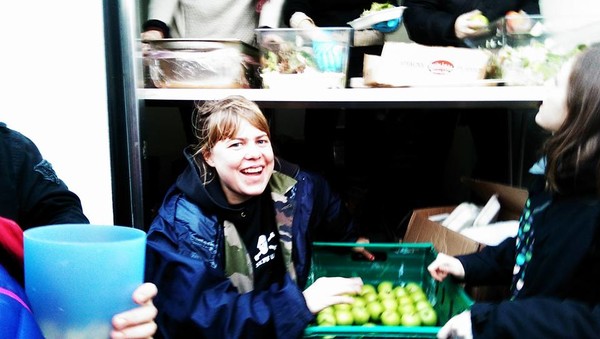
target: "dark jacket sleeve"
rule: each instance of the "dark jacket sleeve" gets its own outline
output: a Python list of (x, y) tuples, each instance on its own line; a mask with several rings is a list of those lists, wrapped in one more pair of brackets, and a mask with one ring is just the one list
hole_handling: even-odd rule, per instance
[(302, 293), (287, 274), (283, 284), (273, 284), (269, 290), (251, 292), (240, 294), (220, 270), (212, 267), (196, 253), (186, 253), (186, 249), (178, 247), (188, 241), (200, 243), (201, 239), (186, 240), (181, 238), (186, 236), (180, 231), (176, 231), (172, 222), (159, 216), (152, 224), (148, 237), (146, 278), (157, 285), (159, 292), (154, 301), (159, 311), (157, 318), (160, 333), (166, 338), (268, 338), (274, 336), (284, 338), (296, 338), (301, 337), (307, 324), (315, 318), (307, 308)]
[(511, 10), (518, 11), (522, 9), (529, 14), (539, 14), (540, 12), (538, 0), (477, 1), (473, 0), (469, 1), (449, 0), (405, 0), (404, 5), (407, 6), (403, 14), (403, 21), (409, 37), (413, 42), (431, 46), (463, 46), (462, 42), (456, 37), (454, 30), (454, 25), (457, 17), (464, 13), (470, 12), (475, 9), (479, 9), (491, 22), (505, 15), (505, 13)]
[(466, 255), (456, 256), (461, 262), (465, 271), (465, 276), (464, 281), (469, 284), (473, 285), (502, 284), (510, 284), (512, 277), (512, 270), (514, 266), (515, 250), (515, 238), (508, 238), (496, 246), (486, 246), (481, 251)]
[[(32, 227), (52, 224), (75, 223), (89, 223), (88, 219), (83, 213), (80, 199), (76, 194), (69, 190), (65, 183), (59, 178), (49, 162), (43, 158), (35, 144), (29, 139), (16, 131), (8, 131), (5, 127), (2, 131), (3, 144), (1, 152), (5, 152), (8, 156), (7, 162), (13, 165), (8, 176), (15, 180), (6, 191), (0, 193), (0, 199), (13, 198), (8, 203), (10, 207), (2, 206), (3, 216), (16, 221), (24, 230)], [(2, 178), (4, 183), (8, 178)]]
[(442, 1), (434, 0), (405, 0), (404, 4), (407, 8), (403, 11), (403, 22), (407, 31), (409, 38), (413, 41), (420, 44), (432, 46), (456, 46), (460, 44), (454, 32), (454, 23), (457, 17), (461, 14), (454, 11), (445, 10), (442, 6)]
[(600, 305), (590, 305), (570, 300), (561, 300), (549, 298), (535, 297), (514, 301), (505, 301), (498, 304), (480, 303), (474, 304), (471, 310), (471, 316), (473, 331), (474, 339), (487, 338), (596, 338), (600, 332)]
[(350, 212), (338, 193), (332, 190), (331, 186), (324, 177), (314, 173), (310, 175), (310, 182), (313, 186), (312, 189), (308, 188), (305, 192), (313, 192), (314, 199), (312, 203), (314, 211), (311, 215), (312, 220), (309, 223), (315, 228), (312, 232), (315, 241), (348, 242), (354, 242), (359, 236), (358, 226), (352, 216)]

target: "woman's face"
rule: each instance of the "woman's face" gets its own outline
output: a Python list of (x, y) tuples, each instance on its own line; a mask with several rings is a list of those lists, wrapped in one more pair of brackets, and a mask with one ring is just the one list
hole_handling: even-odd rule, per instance
[(572, 62), (567, 62), (553, 80), (546, 85), (546, 97), (543, 101), (535, 118), (536, 123), (541, 127), (552, 132), (557, 131), (565, 120), (567, 116), (567, 109), (566, 102), (568, 86), (568, 79), (572, 66)]
[(219, 176), (222, 188), (229, 203), (238, 204), (263, 193), (274, 169), (274, 156), (271, 143), (266, 133), (253, 126), (244, 119), (235, 138), (218, 141), (209, 153), (204, 156), (206, 163), (215, 169)]

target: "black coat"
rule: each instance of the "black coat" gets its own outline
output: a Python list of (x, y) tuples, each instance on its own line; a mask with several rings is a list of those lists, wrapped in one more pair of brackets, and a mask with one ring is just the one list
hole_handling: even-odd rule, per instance
[[(543, 189), (545, 179), (540, 176), (529, 191), (530, 209), (533, 215), (531, 224), (534, 231), (532, 256), (526, 267), (523, 287), (513, 300), (496, 303), (475, 303), (471, 310), (474, 338), (596, 338), (600, 335), (600, 198), (594, 194), (562, 196), (551, 195)], [(477, 253), (458, 257), (465, 269), (465, 281), (473, 285), (498, 282), (511, 283), (515, 265), (516, 247), (516, 238), (509, 238), (497, 246), (489, 246)]]
[(513, 10), (517, 11), (522, 10), (529, 14), (539, 14), (540, 10), (538, 0), (505, 0), (501, 1), (495, 0), (405, 0), (403, 5), (408, 6), (403, 13), (403, 21), (409, 37), (414, 42), (426, 45), (435, 46), (455, 46), (459, 47), (463, 46), (462, 42), (456, 37), (454, 30), (454, 24), (458, 16), (476, 9), (479, 9), (491, 22), (503, 16), (509, 11)]
[(36, 226), (69, 223), (88, 223), (89, 221), (83, 213), (80, 200), (77, 195), (70, 191), (63, 181), (57, 176), (50, 163), (43, 158), (35, 144), (29, 139), (20, 133), (6, 127), (5, 123), (0, 123), (0, 216), (10, 219), (18, 223), (23, 230)]

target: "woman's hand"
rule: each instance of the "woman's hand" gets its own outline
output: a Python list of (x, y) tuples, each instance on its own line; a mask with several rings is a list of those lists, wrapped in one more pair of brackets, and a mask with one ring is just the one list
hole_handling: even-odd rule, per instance
[(141, 306), (118, 314), (112, 318), (113, 329), (111, 333), (111, 339), (152, 338), (156, 332), (157, 326), (154, 320), (157, 314), (157, 309), (153, 303), (153, 299), (157, 294), (157, 287), (152, 283), (144, 283), (135, 290), (132, 296), (136, 304)]
[(316, 314), (323, 309), (329, 306), (337, 304), (351, 303), (355, 300), (350, 296), (360, 293), (363, 285), (362, 279), (358, 277), (351, 278), (337, 277), (320, 277), (303, 292), (303, 293), (307, 306), (311, 313)]
[[(354, 247), (353, 250), (354, 251), (363, 255), (366, 259), (370, 261), (374, 261), (375, 260), (375, 256), (370, 252), (363, 247)], [(366, 238), (362, 237), (361, 237), (356, 240), (357, 243), (370, 243), (370, 240)]]
[(480, 34), (487, 31), (488, 26), (489, 22), (485, 20), (478, 19), (483, 17), (481, 11), (477, 10), (473, 10), (473, 11), (465, 13), (461, 15), (456, 19), (454, 27), (455, 29), (455, 34), (457, 38), (462, 39)]
[(427, 268), (433, 278), (438, 281), (443, 281), (449, 274), (454, 276), (460, 279), (464, 278), (465, 274), (464, 268), (461, 263), (457, 258), (447, 255), (443, 253), (439, 253), (436, 258)]
[(437, 336), (438, 339), (445, 339), (449, 338), (456, 339), (473, 339), (471, 316), (470, 311), (465, 311), (448, 320), (448, 322), (438, 331)]

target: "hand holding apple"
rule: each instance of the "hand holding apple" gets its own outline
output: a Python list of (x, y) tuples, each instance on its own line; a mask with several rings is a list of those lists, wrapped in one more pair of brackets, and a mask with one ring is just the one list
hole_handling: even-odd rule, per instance
[(477, 10), (474, 10), (463, 14), (457, 17), (454, 24), (454, 30), (455, 34), (458, 39), (462, 39), (480, 34), (486, 31), (489, 23), (488, 19), (482, 15), (481, 11)]
[(360, 293), (362, 289), (363, 283), (361, 278), (325, 277), (319, 278), (305, 290), (303, 292), (304, 297), (309, 310), (314, 314), (329, 306), (337, 304), (351, 304), (354, 299), (350, 296)]

